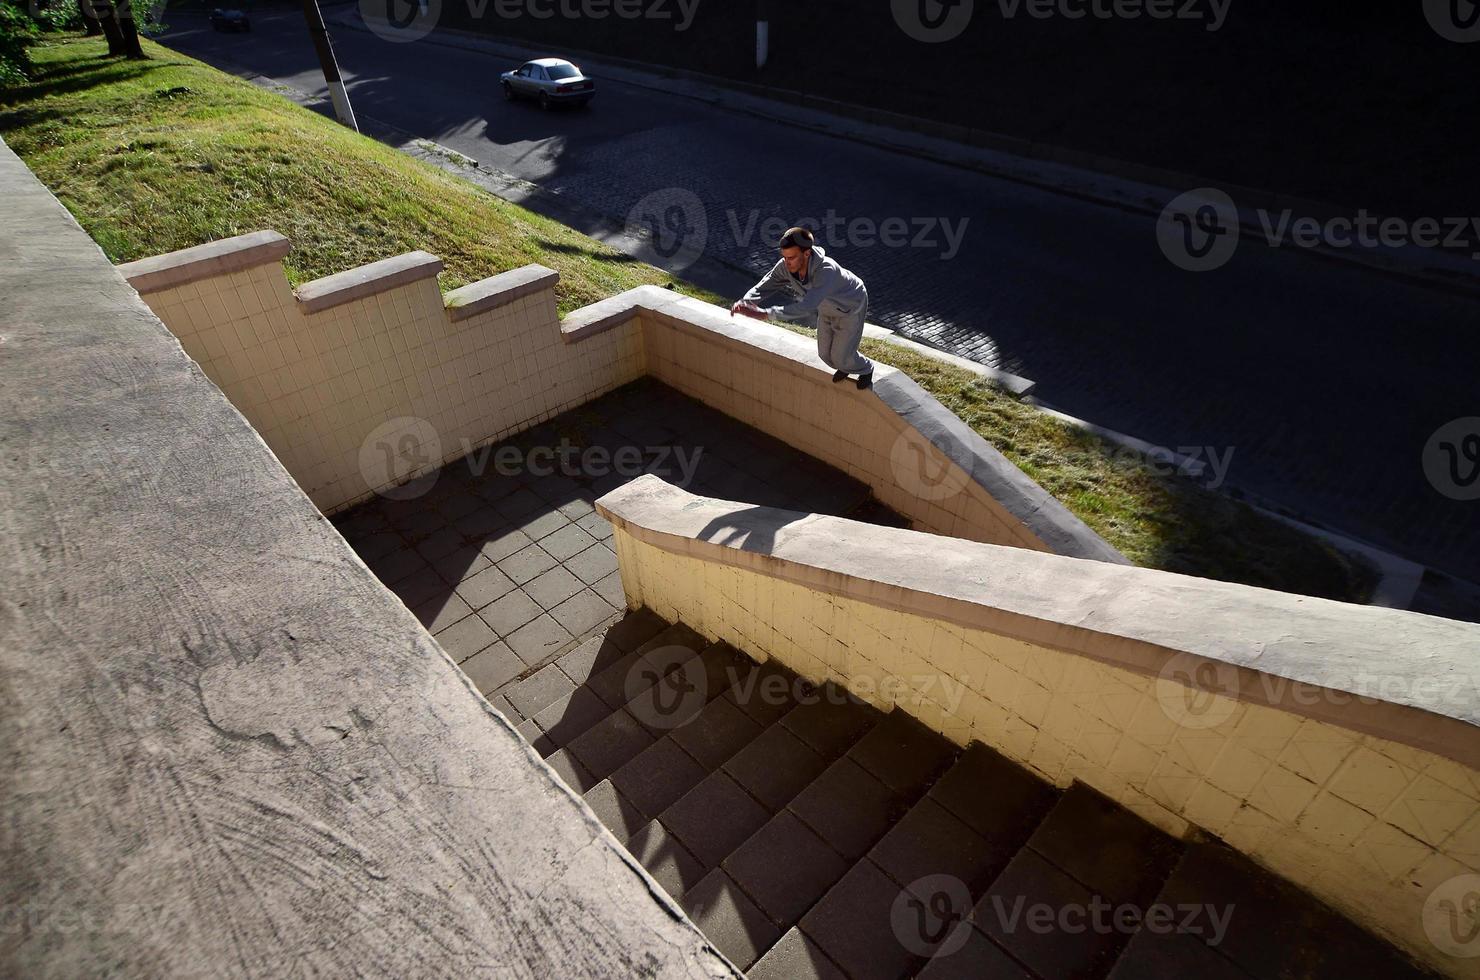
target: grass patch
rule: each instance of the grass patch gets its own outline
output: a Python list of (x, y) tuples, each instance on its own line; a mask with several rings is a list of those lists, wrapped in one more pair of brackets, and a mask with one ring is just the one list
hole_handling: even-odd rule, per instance
[[(283, 265), (294, 284), (420, 248), (443, 258), (442, 289), (449, 289), (535, 261), (559, 271), (558, 304), (561, 314), (641, 284), (669, 284), (670, 275), (331, 122), (284, 99), (146, 40), (147, 62), (107, 59), (102, 41), (71, 38), (35, 47), (33, 82), (0, 91), (0, 133), (115, 262), (124, 262), (265, 228), (286, 234), (293, 246)], [(1113, 446), (1045, 415), (959, 369), (896, 346), (869, 340), (863, 351), (906, 372), (1136, 564), (1223, 580), (1355, 601), (1368, 599), (1377, 576), (1371, 567), (1240, 503), (1181, 478), (1161, 476), (1116, 454)], [(723, 299), (679, 281), (679, 291), (713, 302)]]

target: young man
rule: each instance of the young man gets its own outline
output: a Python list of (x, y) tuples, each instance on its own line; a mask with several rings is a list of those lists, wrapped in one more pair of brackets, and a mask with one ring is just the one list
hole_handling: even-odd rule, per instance
[[(856, 386), (861, 390), (872, 387), (873, 364), (857, 351), (863, 335), (868, 299), (866, 288), (860, 279), (827, 256), (822, 248), (815, 246), (813, 234), (806, 228), (792, 227), (779, 241), (781, 260), (731, 308), (731, 312), (763, 319), (774, 316), (789, 320), (810, 321), (815, 315), (819, 358), (834, 370), (833, 383), (841, 382), (851, 374), (857, 374)], [(784, 291), (792, 297), (792, 302), (765, 307), (757, 305), (767, 293)]]

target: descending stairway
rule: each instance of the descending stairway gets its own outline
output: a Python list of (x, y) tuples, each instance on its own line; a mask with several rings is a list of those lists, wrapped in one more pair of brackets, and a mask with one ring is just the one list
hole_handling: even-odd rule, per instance
[[(762, 664), (643, 609), (500, 693), (521, 719), (519, 730), (719, 948), (753, 979), (801, 980), (805, 978), (1158, 977), (1426, 976), (1399, 952), (1216, 841), (1176, 841), (1107, 798), (1079, 784), (1061, 792), (978, 742), (963, 750), (899, 710), (884, 714), (829, 684), (816, 688), (775, 664)], [(1136, 925), (1145, 909), (1163, 906), (1169, 918)]]

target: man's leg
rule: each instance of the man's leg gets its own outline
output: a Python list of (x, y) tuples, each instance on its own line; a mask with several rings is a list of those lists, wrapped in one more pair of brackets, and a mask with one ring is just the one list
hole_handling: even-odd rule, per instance
[(817, 349), (819, 358), (828, 366), (838, 370), (838, 366), (833, 359), (833, 350), (834, 338), (837, 332), (836, 325), (833, 317), (826, 315), (820, 315), (817, 319)]
[[(867, 309), (866, 305), (854, 314), (842, 317), (825, 317), (830, 322), (829, 339), (830, 351), (823, 359), (837, 370), (852, 374), (867, 375), (873, 372), (873, 363), (859, 352), (858, 348), (862, 338)], [(823, 337), (821, 318), (819, 324), (819, 346)]]

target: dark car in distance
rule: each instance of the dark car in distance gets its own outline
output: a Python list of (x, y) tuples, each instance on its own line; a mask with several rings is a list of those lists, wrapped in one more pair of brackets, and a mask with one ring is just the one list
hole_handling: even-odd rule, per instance
[(213, 30), (220, 32), (251, 32), (250, 20), (245, 11), (238, 9), (232, 9), (214, 8), (210, 16), (210, 23)]

